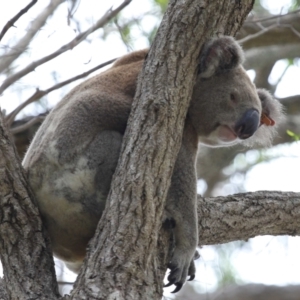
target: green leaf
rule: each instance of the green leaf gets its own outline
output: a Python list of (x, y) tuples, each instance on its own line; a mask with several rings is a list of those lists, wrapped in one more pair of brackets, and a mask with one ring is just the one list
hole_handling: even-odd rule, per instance
[(168, 4), (168, 0), (154, 0), (154, 1), (160, 8), (163, 13), (165, 12)]
[(298, 135), (293, 132), (289, 130), (286, 130), (286, 132), (293, 140), (298, 141), (300, 140), (300, 135)]

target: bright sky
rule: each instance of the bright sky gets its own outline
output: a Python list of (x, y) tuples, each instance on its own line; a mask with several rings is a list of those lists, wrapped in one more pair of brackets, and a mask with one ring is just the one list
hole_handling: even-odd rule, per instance
[[(84, 42), (74, 49), (65, 53), (53, 61), (40, 67), (6, 91), (0, 100), (1, 108), (9, 112), (25, 100), (34, 92), (35, 88), (46, 89), (55, 83), (54, 78), (61, 81), (83, 72), (105, 61), (125, 54), (127, 51), (118, 34), (111, 34), (105, 40), (101, 39), (104, 30), (99, 30), (90, 37), (89, 42)], [(299, 275), (300, 261), (299, 253), (300, 239), (293, 237), (259, 237), (252, 240), (247, 249), (242, 251), (233, 251), (232, 256), (235, 270), (244, 282), (259, 282), (269, 284), (275, 284), (300, 283)], [(280, 158), (256, 166), (247, 174), (245, 185), (248, 191), (265, 190), (300, 191), (299, 179), (300, 175), (300, 142), (291, 146), (280, 146), (270, 150), (273, 155)], [(47, 21), (47, 26), (40, 31), (36, 42), (32, 44), (30, 58), (24, 56), (19, 65), (15, 66), (17, 70), (21, 69), (33, 60), (37, 59), (58, 49), (64, 43), (68, 42), (74, 38), (76, 34), (75, 24), (68, 25), (66, 20), (67, 4), (62, 4), (55, 18)], [(214, 268), (218, 268), (218, 257), (216, 251), (211, 247), (202, 247), (201, 252), (201, 258), (198, 262), (198, 271), (196, 279), (203, 291), (214, 289), (216, 282)], [(118, 4), (122, 1), (80, 1), (80, 8), (75, 17), (81, 21), (82, 30), (87, 28), (114, 3)], [(11, 28), (1, 43), (0, 54), (4, 45), (13, 44), (13, 40), (17, 39), (25, 34), (28, 24), (41, 10), (47, 1), (38, 1), (34, 7), (18, 21), (15, 28)], [(276, 92), (276, 96), (283, 97), (295, 94), (300, 94), (300, 70), (299, 65), (289, 68)], [(3, 1), (0, 12), (0, 29), (21, 8), (19, 0), (1, 1)], [(133, 0), (131, 4), (124, 10), (124, 14), (129, 17), (134, 16), (138, 17), (141, 13), (146, 13), (151, 9), (148, 1)], [(286, 8), (290, 1), (286, 0), (271, 1), (265, 0), (264, 5), (274, 13), (286, 13)], [(66, 93), (70, 90), (72, 86), (68, 86), (47, 96), (47, 104), (53, 106)], [(135, 49), (144, 48), (148, 46), (146, 39), (140, 36), (139, 28), (134, 27), (133, 32), (136, 37), (134, 44)], [(286, 66), (286, 61), (280, 61), (276, 65), (270, 77), (270, 81), (276, 81)], [(142, 24), (145, 31), (149, 31), (157, 20), (154, 16), (145, 16)], [(44, 107), (31, 105), (21, 114), (34, 114), (44, 111)], [(4, 76), (0, 76), (0, 82), (4, 80)]]

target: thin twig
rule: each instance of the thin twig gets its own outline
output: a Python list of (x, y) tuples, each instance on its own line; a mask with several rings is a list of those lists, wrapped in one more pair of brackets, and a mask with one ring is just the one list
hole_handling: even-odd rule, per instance
[(127, 27), (124, 26), (123, 28), (119, 25), (118, 20), (114, 20), (116, 21), (114, 22), (118, 32), (120, 36), (122, 41), (126, 47), (127, 49), (127, 51), (132, 51), (132, 47), (131, 47), (129, 42), (127, 41), (126, 40), (126, 39), (122, 31), (124, 30), (122, 29)]
[(277, 28), (278, 26), (278, 24), (275, 24), (271, 25), (272, 26), (262, 28), (262, 30), (254, 34), (251, 34), (242, 39), (238, 40), (238, 42), (242, 44), (243, 43), (248, 41), (252, 39), (254, 39), (264, 34), (274, 28)]
[(63, 53), (75, 47), (80, 43), (87, 38), (87, 36), (98, 29), (102, 27), (106, 24), (114, 17), (125, 7), (133, 0), (126, 0), (114, 10), (110, 10), (105, 13), (102, 18), (97, 21), (95, 25), (94, 25), (84, 32), (78, 35), (70, 42), (61, 47), (56, 51), (49, 55), (44, 57), (41, 59), (33, 62), (23, 69), (7, 78), (3, 83), (0, 88), (0, 96), (4, 90), (21, 78), (34, 70), (39, 66), (53, 59)]
[(6, 32), (13, 26), (14, 26), (14, 23), (32, 7), (37, 3), (37, 0), (33, 0), (24, 8), (19, 11), (13, 18), (9, 20), (3, 28), (0, 34), (0, 41), (1, 41)]
[(287, 24), (286, 26), (285, 24), (285, 27), (289, 27), (293, 32), (293, 33), (299, 37), (300, 39), (300, 32), (295, 29), (292, 25)]
[(280, 76), (277, 81), (277, 82), (273, 85), (277, 87), (280, 82), (281, 82), (283, 78), (290, 66), (288, 63), (287, 65)]
[(280, 24), (277, 20), (276, 24), (271, 25), (267, 27), (263, 27), (262, 24), (259, 23), (257, 24), (261, 29), (262, 30), (254, 34), (250, 34), (244, 38), (237, 41), (242, 44), (243, 43), (256, 38), (275, 28), (288, 28), (296, 35), (300, 38), (300, 32), (295, 29), (292, 25), (288, 24)]
[(80, 4), (80, 0), (74, 0), (76, 1), (72, 1), (70, 9), (69, 7), (68, 9), (67, 24), (70, 26), (71, 19), (73, 19), (73, 17), (77, 10)]
[(245, 24), (250, 23), (258, 23), (274, 19), (276, 19), (284, 17), (288, 15), (296, 14), (296, 13), (300, 12), (300, 9), (297, 9), (297, 10), (287, 13), (283, 15), (282, 14), (270, 17), (263, 18), (259, 19), (251, 20), (247, 20), (243, 23)]
[(18, 126), (14, 128), (10, 128), (10, 130), (12, 134), (16, 134), (21, 132), (29, 128), (35, 124), (41, 122), (46, 118), (42, 116), (38, 116), (36, 117), (35, 117), (26, 123), (22, 125)]
[(117, 58), (110, 60), (99, 65), (83, 73), (73, 77), (69, 79), (59, 83), (45, 90), (41, 90), (37, 89), (33, 95), (24, 102), (17, 107), (16, 109), (6, 116), (6, 123), (8, 128), (10, 127), (18, 113), (27, 106), (32, 103), (40, 99), (44, 96), (55, 90), (56, 90), (70, 83), (85, 77), (94, 72), (114, 62)]
[(0, 72), (2, 72), (8, 68), (28, 47), (34, 37), (45, 24), (48, 18), (54, 13), (58, 6), (66, 0), (51, 0), (49, 4), (30, 24), (25, 35), (19, 40), (17, 42), (14, 46), (10, 47), (10, 51), (1, 56), (0, 63)]

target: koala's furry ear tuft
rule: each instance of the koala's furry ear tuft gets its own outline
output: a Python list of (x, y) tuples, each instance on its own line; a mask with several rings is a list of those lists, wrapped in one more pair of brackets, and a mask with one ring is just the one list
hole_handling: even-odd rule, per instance
[(267, 90), (263, 89), (257, 89), (257, 92), (262, 104), (262, 114), (273, 121), (272, 124), (268, 124), (264, 122), (263, 121), (261, 125), (262, 125), (270, 126), (277, 125), (277, 123), (281, 123), (284, 117), (282, 106), (279, 101), (276, 100)]
[(209, 40), (203, 47), (200, 56), (199, 73), (202, 78), (209, 78), (219, 73), (228, 71), (237, 67), (244, 62), (244, 54), (242, 49), (233, 37), (227, 36), (223, 36), (225, 37), (216, 38)]

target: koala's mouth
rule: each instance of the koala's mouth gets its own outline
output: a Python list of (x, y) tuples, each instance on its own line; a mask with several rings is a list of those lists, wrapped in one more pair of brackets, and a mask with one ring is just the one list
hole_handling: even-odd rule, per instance
[(230, 144), (235, 143), (239, 140), (244, 140), (249, 138), (255, 133), (259, 126), (261, 122), (261, 118), (259, 113), (256, 109), (252, 108), (247, 110), (246, 110), (236, 123), (233, 126), (220, 124), (217, 130), (217, 137), (221, 144)]
[(221, 123), (216, 124), (215, 128), (210, 134), (206, 136), (202, 136), (200, 139), (200, 143), (213, 147), (217, 147), (228, 146), (236, 144), (252, 136), (258, 128), (259, 120), (259, 115), (257, 111), (253, 109), (246, 112), (235, 124), (219, 124)]
[(235, 132), (230, 126), (226, 125), (220, 125), (218, 128), (218, 138), (221, 143), (231, 143), (237, 140), (238, 136)]
[(205, 136), (201, 136), (199, 142), (205, 145), (212, 147), (217, 147), (228, 146), (236, 144), (239, 140), (238, 136), (233, 129), (233, 127), (226, 125), (217, 124), (215, 128), (210, 134)]

